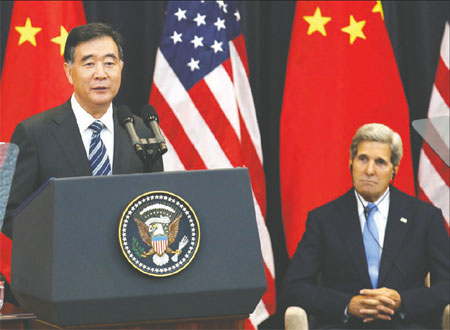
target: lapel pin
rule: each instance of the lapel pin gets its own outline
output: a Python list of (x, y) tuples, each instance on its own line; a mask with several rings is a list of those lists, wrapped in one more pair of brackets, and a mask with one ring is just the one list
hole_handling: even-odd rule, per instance
[(406, 218), (402, 217), (401, 218), (400, 220), (401, 222), (406, 224), (408, 220)]

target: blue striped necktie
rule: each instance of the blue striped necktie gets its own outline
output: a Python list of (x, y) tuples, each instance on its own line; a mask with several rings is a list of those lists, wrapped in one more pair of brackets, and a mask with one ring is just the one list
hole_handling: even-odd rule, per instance
[(378, 242), (379, 238), (378, 231), (374, 218), (374, 215), (377, 210), (377, 205), (373, 203), (369, 203), (366, 207), (368, 214), (364, 228), (363, 233), (363, 238), (365, 249), (368, 267), (369, 274), (372, 285), (373, 288), (377, 288), (379, 271), (380, 257), (380, 247)]
[(111, 166), (109, 160), (106, 150), (106, 148), (101, 139), (100, 135), (102, 128), (103, 130), (104, 125), (100, 120), (96, 120), (88, 127), (93, 131), (90, 144), (89, 153), (89, 160), (92, 171), (92, 176), (108, 175), (112, 174)]

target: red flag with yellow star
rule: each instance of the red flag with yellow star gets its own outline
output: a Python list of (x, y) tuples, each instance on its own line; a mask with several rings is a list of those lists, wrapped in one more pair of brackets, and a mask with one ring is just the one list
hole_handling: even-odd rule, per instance
[(396, 186), (407, 193), (414, 194), (414, 185), (410, 146), (409, 112), (398, 70), (385, 24), (380, 1), (298, 1), (292, 33), (280, 127), (280, 174), (283, 217), (288, 253), (292, 256), (304, 231), (307, 212), (334, 199), (348, 190), (352, 185), (349, 167), (349, 150), (352, 137), (361, 125), (374, 122), (385, 124), (399, 133), (402, 137), (404, 154), (395, 182)]
[(0, 85), (0, 141), (9, 141), (15, 126), (24, 119), (32, 115), (63, 103), (69, 99), (73, 91), (73, 87), (67, 81), (63, 67), (64, 60), (63, 55), (64, 47), (68, 32), (74, 27), (86, 23), (83, 5), (81, 1), (15, 1), (13, 8), (8, 39)]
[[(9, 141), (15, 127), (19, 122), (32, 115), (63, 103), (69, 99), (73, 91), (73, 87), (67, 81), (63, 67), (64, 60), (63, 55), (65, 43), (68, 33), (73, 27), (86, 23), (83, 5), (81, 1), (15, 1), (13, 8), (0, 85), (0, 141)], [(9, 281), (10, 265), (10, 249), (11, 241), (0, 232), (0, 244), (5, 253), (0, 254), (0, 271)]]

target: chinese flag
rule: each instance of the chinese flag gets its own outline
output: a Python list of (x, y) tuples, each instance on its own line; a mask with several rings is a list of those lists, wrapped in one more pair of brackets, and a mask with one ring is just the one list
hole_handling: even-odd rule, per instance
[(15, 1), (13, 8), (7, 45), (0, 85), (0, 141), (9, 141), (15, 127), (19, 122), (32, 115), (63, 103), (69, 99), (74, 90), (67, 80), (63, 67), (64, 60), (63, 55), (65, 43), (68, 33), (73, 27), (86, 23), (82, 1)]
[(352, 137), (361, 125), (375, 122), (385, 124), (401, 135), (404, 154), (395, 182), (396, 186), (407, 193), (414, 194), (414, 185), (410, 146), (409, 112), (391, 45), (384, 22), (382, 7), (380, 1), (298, 1), (292, 33), (280, 127), (280, 174), (283, 218), (288, 252), (292, 257), (304, 231), (307, 212), (336, 198), (352, 186), (349, 164), (349, 151)]
[[(73, 27), (86, 23), (83, 5), (81, 1), (15, 1), (13, 8), (7, 45), (0, 84), (0, 141), (9, 141), (13, 131), (19, 122), (32, 115), (63, 103), (69, 99), (73, 91), (72, 86), (67, 81), (63, 67), (64, 60), (63, 55), (65, 43), (68, 33)], [(0, 233), (0, 243), (3, 251), (0, 255), (0, 271), (9, 281), (10, 267), (10, 248), (11, 242), (7, 237)]]

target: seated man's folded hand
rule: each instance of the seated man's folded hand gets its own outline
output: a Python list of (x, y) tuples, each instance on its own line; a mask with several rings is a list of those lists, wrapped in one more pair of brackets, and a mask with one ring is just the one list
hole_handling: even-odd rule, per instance
[(354, 296), (351, 300), (348, 307), (348, 313), (364, 320), (362, 321), (366, 323), (376, 320), (391, 320), (391, 318), (399, 308), (401, 303), (401, 298), (397, 291), (386, 288), (381, 288), (377, 289), (364, 289), (360, 291), (360, 295)]

